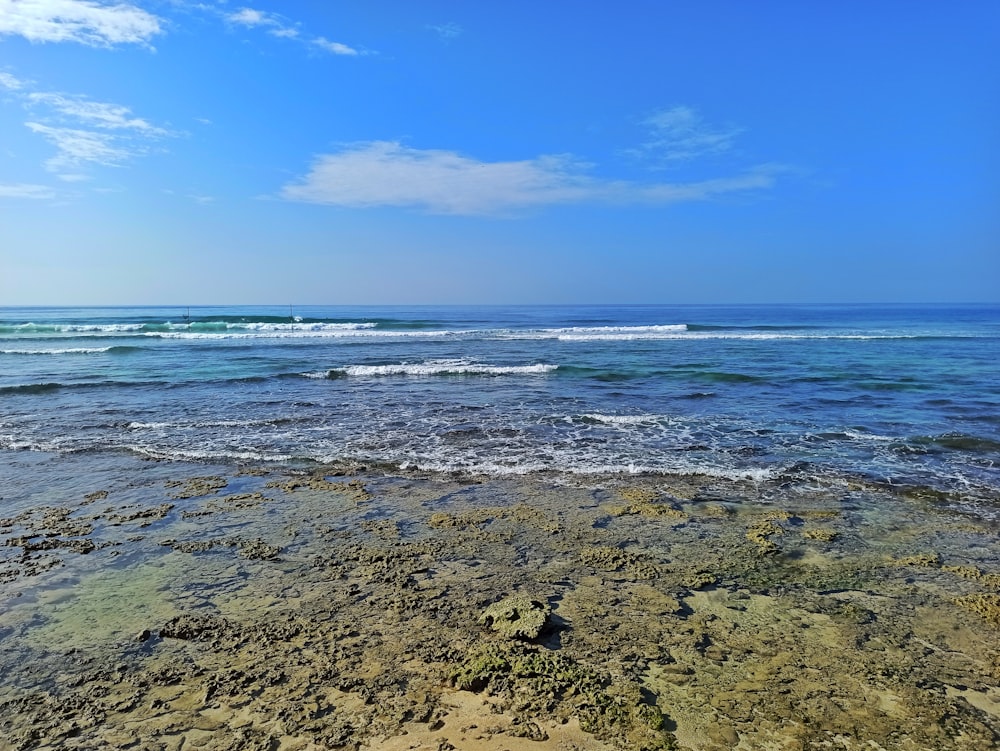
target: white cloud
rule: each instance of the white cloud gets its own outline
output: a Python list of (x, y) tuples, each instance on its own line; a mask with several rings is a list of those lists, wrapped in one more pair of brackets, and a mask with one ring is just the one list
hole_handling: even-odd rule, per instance
[(395, 142), (369, 142), (352, 145), (338, 153), (318, 156), (307, 176), (282, 188), (281, 197), (290, 200), (358, 208), (381, 206), (412, 207), (439, 214), (472, 215), (506, 214), (513, 210), (546, 205), (591, 202), (622, 203), (665, 203), (700, 200), (731, 192), (767, 188), (773, 184), (775, 168), (763, 168), (734, 177), (689, 183), (642, 183), (602, 180), (585, 173), (588, 166), (567, 156), (543, 156), (530, 160), (506, 162), (481, 162), (450, 151), (412, 149)]
[(0, 183), (0, 198), (49, 199), (54, 197), (54, 191), (50, 188), (46, 186), (34, 184), (4, 184)]
[(437, 25), (428, 24), (426, 28), (435, 32), (443, 39), (447, 40), (455, 38), (461, 35), (465, 30), (459, 25), (453, 22), (443, 24)]
[(323, 37), (318, 37), (312, 40), (313, 44), (327, 51), (337, 55), (346, 55), (353, 56), (359, 54), (358, 50), (341, 43), (330, 41)]
[(273, 24), (278, 23), (271, 15), (261, 11), (247, 8), (243, 8), (238, 11), (230, 14), (226, 16), (227, 20), (233, 23), (252, 27), (253, 26)]
[(281, 15), (248, 8), (243, 8), (238, 11), (225, 16), (226, 20), (231, 23), (248, 27), (263, 27), (267, 29), (267, 33), (276, 37), (293, 39), (299, 37), (299, 31), (294, 25), (290, 25)]
[(34, 120), (24, 123), (31, 131), (44, 137), (56, 147), (56, 154), (45, 163), (46, 168), (69, 182), (88, 178), (79, 172), (81, 167), (88, 163), (106, 166), (119, 166), (129, 159), (147, 152), (150, 142), (176, 135), (141, 118), (134, 116), (130, 108), (118, 104), (95, 101), (86, 97), (53, 92), (31, 92), (22, 95), (22, 99), (32, 111)]
[(273, 36), (280, 38), (286, 38), (293, 39), (299, 37), (299, 30), (293, 27), (282, 27), (268, 30), (268, 33)]
[(90, 0), (0, 0), (0, 35), (19, 35), (33, 42), (61, 42), (70, 41), (88, 45), (108, 47), (117, 44), (147, 44), (152, 37), (161, 32), (160, 19), (136, 6), (123, 2), (112, 4)]
[(268, 34), (274, 37), (297, 40), (304, 44), (316, 47), (336, 55), (355, 56), (361, 54), (358, 50), (340, 42), (331, 41), (322, 36), (317, 37), (303, 36), (296, 24), (290, 22), (282, 16), (274, 13), (244, 7), (237, 11), (225, 15), (226, 20), (233, 24), (254, 28), (259, 27), (265, 29)]
[(20, 90), (23, 86), (24, 83), (11, 74), (4, 72), (0, 72), (0, 88), (5, 88), (11, 90)]
[(629, 153), (668, 162), (688, 161), (697, 157), (724, 152), (732, 148), (735, 137), (742, 131), (738, 128), (714, 129), (705, 124), (702, 117), (695, 109), (685, 106), (678, 106), (655, 113), (641, 123), (649, 128), (651, 137), (637, 149), (629, 151)]
[(87, 161), (107, 166), (118, 166), (134, 154), (132, 150), (119, 145), (114, 136), (107, 133), (70, 128), (54, 127), (34, 122), (26, 122), (26, 127), (46, 138), (56, 146), (57, 154), (46, 162), (46, 167), (51, 171), (57, 172), (68, 167), (76, 167)]
[(30, 102), (46, 104), (60, 114), (97, 127), (115, 130), (134, 130), (150, 135), (167, 135), (166, 131), (151, 124), (144, 119), (132, 117), (131, 110), (127, 107), (115, 104), (98, 102), (82, 97), (49, 92), (40, 92), (27, 95)]
[(66, 182), (84, 182), (91, 179), (88, 175), (76, 173), (57, 174), (58, 178)]

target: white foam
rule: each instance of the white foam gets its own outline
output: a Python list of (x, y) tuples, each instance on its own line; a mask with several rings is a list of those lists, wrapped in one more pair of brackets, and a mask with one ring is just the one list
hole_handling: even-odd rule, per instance
[[(511, 366), (503, 366), (489, 365), (458, 360), (439, 360), (420, 363), (406, 363), (379, 365), (355, 365), (333, 369), (329, 372), (350, 376), (384, 376), (403, 375), (422, 376), (445, 375), (532, 375), (543, 374), (555, 371), (559, 365), (542, 364)], [(315, 377), (313, 374), (306, 377)]]
[(887, 436), (869, 433), (864, 433), (848, 430), (846, 430), (842, 433), (850, 439), (879, 442), (891, 442), (898, 439)]
[[(416, 337), (425, 338), (458, 336), (469, 332), (445, 330), (426, 330), (412, 331), (377, 330), (368, 326), (353, 328), (328, 328), (337, 324), (324, 324), (322, 328), (290, 328), (284, 329), (272, 328), (281, 324), (266, 324), (272, 327), (255, 329), (251, 332), (237, 330), (222, 332), (178, 331), (148, 331), (143, 333), (147, 336), (169, 339), (198, 339), (207, 340), (272, 338), (279, 339), (311, 338), (315, 337), (338, 338), (362, 337), (367, 338), (401, 338)], [(312, 326), (312, 324), (303, 324), (303, 326)]]
[(297, 331), (308, 332), (337, 332), (373, 329), (378, 324), (371, 322), (323, 323), (324, 322), (302, 323), (299, 318), (295, 323), (232, 323), (226, 324), (227, 329), (266, 332), (293, 332)]
[(904, 339), (915, 338), (907, 335), (813, 334), (746, 333), (699, 332), (643, 332), (599, 333), (571, 333), (561, 334), (556, 337), (561, 341), (668, 340), (863, 340)]
[(0, 354), (7, 355), (56, 355), (79, 354), (91, 354), (102, 353), (110, 351), (113, 347), (92, 348), (75, 348), (53, 349), (27, 350), (11, 349), (0, 350)]
[[(118, 333), (139, 331), (147, 324), (137, 323), (135, 324), (96, 324), (80, 325), (74, 324), (58, 325), (54, 326), (57, 331), (71, 333)], [(44, 329), (49, 327), (42, 325), (38, 327)], [(33, 324), (26, 324), (26, 326), (33, 326)]]
[(130, 422), (125, 426), (127, 430), (151, 430), (216, 428), (220, 427), (227, 428), (252, 427), (272, 426), (278, 423), (274, 420), (218, 420), (216, 421), (202, 421), (185, 423), (165, 422)]
[(430, 461), (402, 462), (401, 469), (414, 468), (424, 471), (449, 473), (458, 471), (497, 477), (526, 475), (542, 472), (557, 472), (572, 475), (592, 476), (649, 474), (656, 475), (700, 475), (736, 481), (766, 482), (780, 474), (781, 468), (724, 468), (711, 465), (687, 465), (672, 467), (632, 463), (614, 464), (599, 464), (573, 463), (566, 465), (554, 465), (535, 461), (504, 463), (493, 461)]
[(663, 325), (575, 327), (567, 327), (525, 330), (510, 329), (494, 330), (495, 336), (506, 339), (548, 339), (571, 340), (606, 339), (649, 338), (677, 337), (687, 331), (687, 324), (665, 324)]
[(584, 418), (605, 424), (616, 425), (644, 425), (657, 424), (663, 417), (655, 415), (607, 415), (595, 413), (583, 414)]
[(125, 447), (134, 453), (156, 459), (206, 461), (234, 461), (285, 462), (293, 459), (293, 455), (283, 454), (271, 454), (253, 451), (194, 451), (177, 449), (163, 450), (134, 445)]

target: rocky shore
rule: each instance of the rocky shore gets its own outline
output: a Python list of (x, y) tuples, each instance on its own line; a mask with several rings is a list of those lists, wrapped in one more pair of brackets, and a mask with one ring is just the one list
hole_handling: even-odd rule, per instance
[(344, 465), (307, 469), (213, 468), (147, 463), (153, 469), (113, 482), (79, 480), (45, 504), (25, 504), (0, 522), (0, 749), (98, 748), (157, 749), (554, 750), (767, 749), (987, 749), (1000, 743), (1000, 550), (997, 524), (958, 510), (941, 498), (857, 480), (786, 478), (764, 485), (701, 477), (489, 478), (384, 472)]

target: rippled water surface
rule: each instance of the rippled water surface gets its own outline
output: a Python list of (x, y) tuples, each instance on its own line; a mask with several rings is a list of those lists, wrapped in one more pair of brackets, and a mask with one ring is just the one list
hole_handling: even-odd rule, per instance
[(579, 473), (633, 472), (690, 473), (766, 480), (786, 472), (858, 475), (897, 484), (919, 485), (991, 508), (1000, 489), (1000, 308), (993, 306), (633, 306), (629, 307), (263, 308), (0, 308), (0, 449), (66, 452), (123, 452), (164, 459), (303, 462), (354, 459), (391, 465), (497, 474), (548, 471)]

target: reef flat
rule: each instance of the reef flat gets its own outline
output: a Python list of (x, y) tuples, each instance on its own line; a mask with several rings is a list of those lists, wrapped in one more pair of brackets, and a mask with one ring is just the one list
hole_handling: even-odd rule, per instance
[(761, 483), (695, 476), (527, 476), (502, 479), (336, 465), (307, 468), (221, 467), (135, 461), (130, 474), (70, 475), (73, 462), (62, 459), (65, 475), (0, 521), (0, 749), (231, 749), (478, 750), (832, 749), (987, 749), (1000, 742), (1000, 552), (997, 523), (958, 511), (941, 499), (862, 481), (783, 478)]

